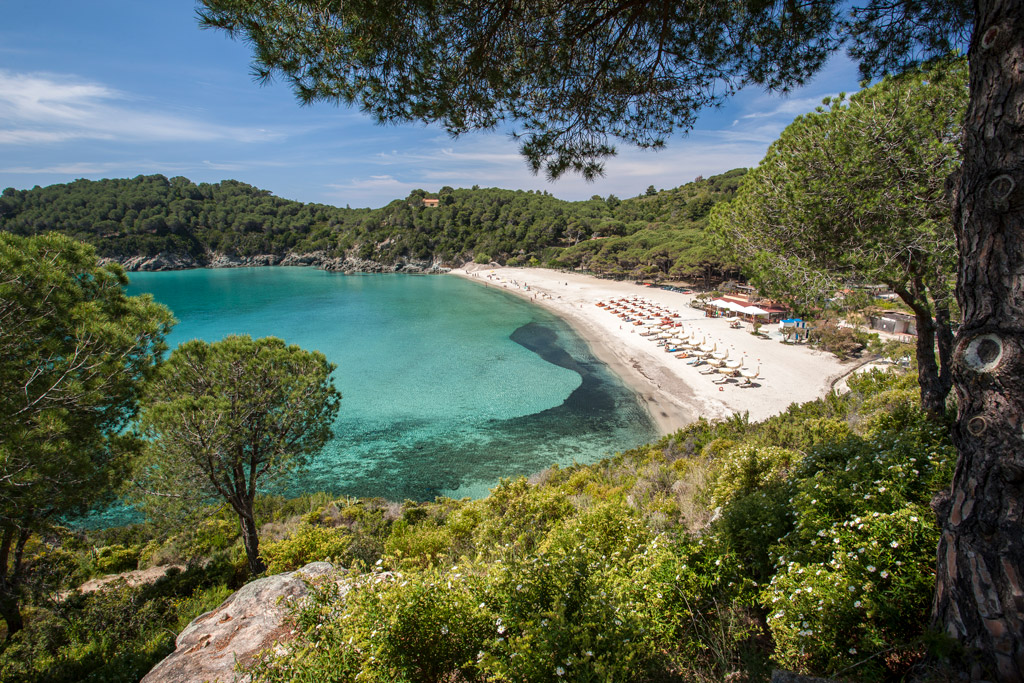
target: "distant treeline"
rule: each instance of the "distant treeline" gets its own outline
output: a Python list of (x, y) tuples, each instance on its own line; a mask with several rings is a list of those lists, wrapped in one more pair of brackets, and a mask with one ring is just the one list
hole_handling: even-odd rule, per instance
[[(386, 264), (405, 259), (429, 259), (458, 264), (469, 260), (493, 260), (508, 264), (581, 268), (610, 277), (693, 278), (721, 274), (726, 268), (704, 239), (705, 218), (714, 203), (732, 197), (746, 169), (738, 169), (659, 192), (652, 186), (644, 196), (621, 200), (613, 195), (576, 202), (562, 201), (545, 192), (443, 187), (436, 195), (418, 190), (379, 209), (352, 209), (290, 201), (236, 180), (196, 184), (183, 177), (141, 176), (131, 179), (83, 180), (28, 190), (5, 189), (0, 199), (0, 229), (26, 236), (56, 230), (93, 245), (105, 257), (151, 256), (164, 252), (200, 258), (211, 251), (238, 256), (322, 252), (333, 257), (351, 256)], [(437, 206), (424, 206), (424, 198), (437, 198)]]

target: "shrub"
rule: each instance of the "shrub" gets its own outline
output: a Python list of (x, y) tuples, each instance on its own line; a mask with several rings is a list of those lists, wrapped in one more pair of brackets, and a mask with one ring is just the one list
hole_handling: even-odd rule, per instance
[(139, 561), (139, 552), (137, 548), (128, 548), (122, 545), (112, 545), (96, 549), (95, 564), (97, 571), (103, 574), (111, 574), (136, 569)]
[(923, 654), (922, 635), (927, 620), (934, 584), (934, 555), (939, 536), (927, 506), (915, 505), (893, 512), (856, 516), (823, 530), (828, 550), (822, 562), (804, 564), (791, 560), (782, 565), (763, 596), (767, 606), (772, 612), (767, 619), (776, 644), (776, 657), (783, 666), (801, 671), (853, 675), (859, 680), (877, 680), (906, 673), (906, 668)]
[(427, 572), (405, 581), (382, 584), (361, 601), (359, 617), (363, 620), (363, 629), (372, 628), (366, 641), (368, 656), (366, 672), (377, 672), (376, 680), (404, 680), (431, 683), (449, 680), (457, 672), (461, 680), (472, 681), (477, 679), (476, 659), (487, 638), (492, 635), (491, 616), (482, 600), (483, 592), (479, 578), (455, 568), (441, 572)]
[(419, 524), (411, 524), (404, 519), (395, 522), (384, 546), (385, 554), (393, 559), (396, 565), (403, 568), (419, 567), (424, 568), (435, 565), (441, 557), (447, 557), (452, 544), (452, 539), (448, 530), (442, 526), (438, 526), (434, 520), (427, 520)]
[(341, 561), (346, 555), (350, 542), (350, 533), (344, 529), (330, 529), (303, 522), (292, 536), (276, 542), (264, 543), (261, 547), (261, 555), (267, 563), (267, 573), (272, 574), (295, 570), (311, 562), (318, 561)]
[(800, 460), (800, 455), (791, 450), (770, 446), (744, 445), (721, 453), (717, 469), (713, 476), (713, 482), (711, 486), (711, 500), (713, 505), (721, 506), (734, 496), (745, 496), (762, 489), (771, 483), (782, 479), (792, 465)]
[(606, 504), (586, 513), (554, 531), (543, 549), (532, 555), (513, 555), (498, 567), (490, 595), (497, 633), (481, 656), (481, 668), (497, 680), (522, 681), (557, 680), (576, 681), (611, 680), (620, 681), (647, 680), (659, 662), (665, 642), (651, 620), (668, 589), (654, 590), (650, 582), (651, 562), (647, 552), (652, 541), (645, 526), (623, 505)]
[(825, 351), (833, 353), (840, 359), (845, 359), (862, 351), (870, 342), (872, 338), (877, 336), (854, 328), (846, 327), (841, 327), (834, 321), (829, 320), (817, 324), (810, 330), (808, 338), (812, 344)]
[(498, 549), (502, 547), (512, 547), (523, 552), (532, 552), (555, 526), (576, 510), (571, 502), (558, 489), (533, 487), (524, 478), (513, 481), (504, 480), (492, 490), (490, 496), (485, 501), (485, 518), (475, 531), (475, 542), (477, 546)]

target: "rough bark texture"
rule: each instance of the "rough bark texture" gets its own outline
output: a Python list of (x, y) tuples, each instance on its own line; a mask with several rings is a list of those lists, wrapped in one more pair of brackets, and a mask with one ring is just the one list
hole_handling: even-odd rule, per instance
[(938, 626), (964, 646), (968, 658), (964, 666), (971, 680), (1024, 681), (1024, 385), (1024, 168), (1024, 4), (1019, 0), (978, 0), (975, 30), (970, 49), (970, 100), (965, 127), (964, 160), (954, 199), (954, 222), (960, 255), (957, 294), (964, 320), (954, 350), (954, 384), (960, 404), (954, 435), (960, 457), (952, 487), (935, 505), (943, 529), (938, 550), (935, 616)]
[(931, 307), (923, 297), (904, 298), (904, 302), (915, 312), (918, 378), (923, 409), (930, 415), (938, 418), (945, 414), (946, 402), (951, 386), (948, 358), (942, 360), (941, 345), (939, 358), (936, 357), (936, 338), (942, 336), (942, 330), (938, 325), (943, 323), (933, 319)]
[(246, 510), (236, 509), (239, 515), (240, 527), (243, 542), (246, 552), (250, 576), (257, 576), (265, 571), (266, 565), (259, 556), (258, 545), (258, 532), (255, 523), (251, 501)]
[(0, 617), (5, 621), (7, 640), (24, 626), (20, 611), (19, 586), (21, 555), (28, 533), (19, 533), (15, 526), (11, 524), (6, 524), (0, 537)]

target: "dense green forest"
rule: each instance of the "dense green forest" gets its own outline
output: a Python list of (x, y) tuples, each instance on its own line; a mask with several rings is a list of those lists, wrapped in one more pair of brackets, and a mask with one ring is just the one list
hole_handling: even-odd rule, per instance
[[(611, 277), (692, 278), (723, 270), (702, 237), (708, 212), (716, 202), (733, 197), (745, 169), (739, 169), (660, 192), (651, 187), (644, 196), (621, 200), (613, 195), (577, 202), (562, 201), (545, 192), (445, 187), (434, 195), (418, 190), (379, 209), (352, 209), (290, 201), (236, 180), (196, 184), (183, 177), (141, 176), (131, 179), (84, 180), (28, 190), (5, 189), (0, 200), (0, 229), (26, 236), (55, 230), (95, 246), (101, 256), (116, 258), (162, 253), (188, 255), (202, 262), (211, 251), (236, 256), (321, 252), (331, 257), (352, 257), (387, 264), (413, 259), (459, 264), (469, 260), (493, 260), (511, 265), (539, 264), (583, 269)], [(423, 206), (425, 196), (439, 199), (437, 207)]]

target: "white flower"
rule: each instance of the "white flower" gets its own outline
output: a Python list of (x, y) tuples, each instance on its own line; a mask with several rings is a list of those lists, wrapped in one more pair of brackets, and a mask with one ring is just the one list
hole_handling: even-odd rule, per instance
[(866, 570), (872, 573), (876, 571), (876, 570), (875, 566), (871, 565), (868, 565)]
[(883, 570), (880, 575), (882, 579), (887, 578), (888, 578), (889, 574), (888, 571)]
[(855, 655), (857, 652), (856, 648), (852, 647), (847, 651), (852, 655)]
[(559, 666), (560, 667), (556, 667), (555, 672), (557, 676), (562, 676), (566, 673), (563, 667)]
[(892, 541), (889, 545), (893, 548), (897, 548), (899, 547), (899, 543), (896, 541)]
[(857, 600), (859, 601), (855, 601), (854, 606), (855, 608), (859, 608), (861, 605), (861, 601)]

